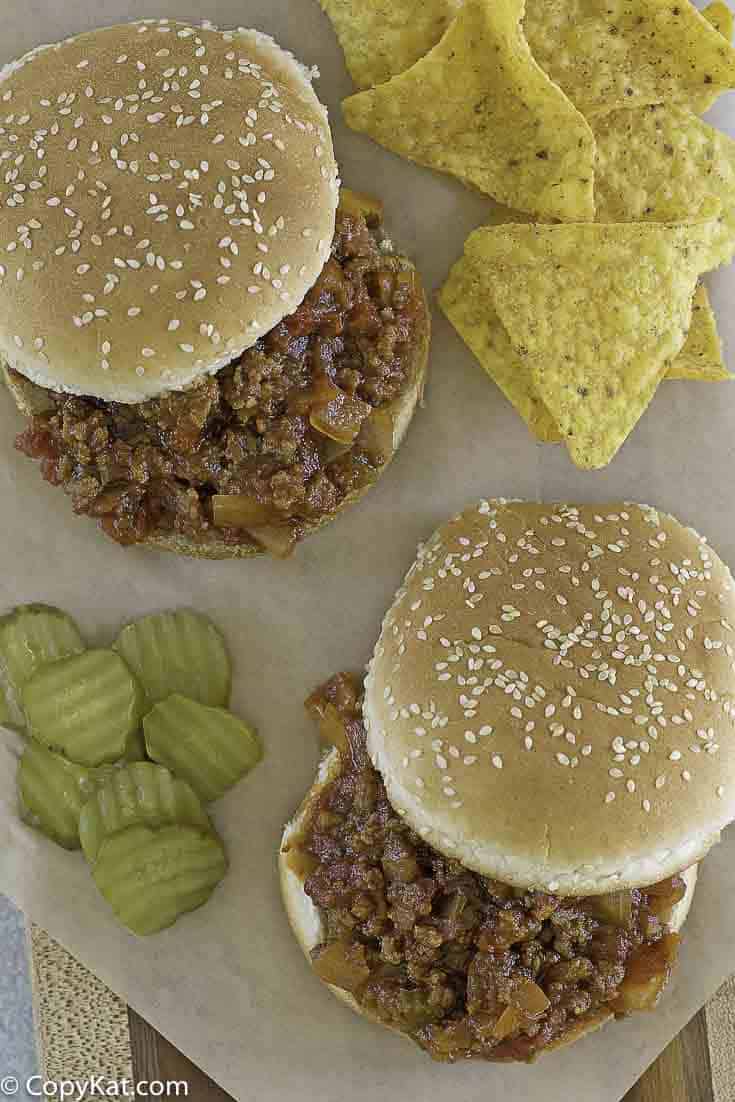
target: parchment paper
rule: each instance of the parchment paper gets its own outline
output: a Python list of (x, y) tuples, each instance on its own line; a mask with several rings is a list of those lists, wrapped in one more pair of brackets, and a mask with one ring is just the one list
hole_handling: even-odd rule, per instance
[[(416, 544), (450, 513), (482, 495), (594, 501), (620, 497), (651, 501), (704, 530), (725, 558), (735, 565), (735, 390), (725, 385), (665, 383), (634, 435), (608, 470), (594, 474), (575, 471), (562, 448), (535, 447), (520, 421), (437, 311), (428, 399), (391, 470), (364, 503), (300, 548), (293, 560), (210, 564), (117, 547), (98, 535), (92, 522), (74, 516), (64, 495), (41, 482), (37, 467), (12, 450), (20, 421), (10, 400), (0, 395), (0, 608), (31, 599), (56, 603), (77, 617), (91, 643), (107, 643), (125, 618), (186, 603), (209, 613), (225, 632), (235, 660), (234, 708), (258, 724), (267, 748), (266, 762), (213, 809), (229, 849), (232, 871), (209, 905), (157, 937), (139, 941), (120, 929), (95, 891), (81, 856), (66, 854), (16, 821), (14, 783), (16, 740), (0, 732), (0, 888), (240, 1101), (373, 1102), (376, 1097), (426, 1099), (440, 1090), (447, 1100), (557, 1102), (583, 1098), (615, 1102), (735, 966), (735, 834), (731, 834), (705, 861), (676, 979), (657, 1012), (619, 1025), (533, 1067), (437, 1066), (411, 1046), (349, 1014), (313, 978), (290, 933), (279, 899), (275, 859), (280, 833), (312, 779), (319, 751), (301, 702), (317, 683), (339, 669), (366, 663), (384, 611), (414, 556)], [(385, 199), (390, 231), (417, 262), (430, 289), (438, 289), (469, 231), (483, 222), (485, 202), (451, 181), (402, 162), (342, 126), (338, 106), (350, 86), (332, 31), (314, 0), (172, 0), (3, 0), (0, 10), (0, 62), (11, 59), (37, 43), (131, 17), (164, 16), (260, 26), (323, 71), (317, 90), (330, 107), (345, 181)], [(735, 368), (735, 274), (731, 269), (711, 280), (720, 326)], [(735, 128), (735, 98), (717, 107), (715, 120)]]

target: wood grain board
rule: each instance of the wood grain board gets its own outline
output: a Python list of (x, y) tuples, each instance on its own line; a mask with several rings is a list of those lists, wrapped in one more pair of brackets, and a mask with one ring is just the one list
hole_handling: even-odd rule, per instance
[[(716, 1098), (713, 1087), (706, 1011), (702, 1010), (667, 1048), (622, 1102), (730, 1102), (726, 1097)], [(231, 1102), (231, 1096), (210, 1080), (185, 1057), (137, 1015), (130, 1010), (130, 1027), (135, 1075), (141, 1079), (186, 1080), (189, 1084), (189, 1097), (199, 1102)]]

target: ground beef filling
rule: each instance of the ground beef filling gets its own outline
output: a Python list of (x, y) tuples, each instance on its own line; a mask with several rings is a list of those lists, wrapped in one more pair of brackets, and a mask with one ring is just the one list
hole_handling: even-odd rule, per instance
[(142, 541), (152, 534), (175, 532), (197, 541), (253, 542), (246, 529), (228, 526), (212, 507), (213, 495), (244, 495), (253, 527), (286, 527), (292, 541), (333, 510), (353, 491), (373, 481), (388, 455), (375, 426), (376, 416), (407, 390), (425, 307), (418, 279), (384, 248), (379, 218), (340, 210), (330, 260), (301, 306), (229, 367), (190, 390), (133, 406), (43, 391), (49, 410), (35, 417), (16, 443), (21, 452), (40, 460), (43, 477), (70, 493), (76, 512), (98, 517), (105, 532), (123, 545)]
[(350, 992), (368, 1013), (406, 1033), (438, 1060), (479, 1057), (491, 1060), (528, 1060), (570, 1031), (611, 1012), (618, 1016), (654, 1005), (674, 964), (678, 938), (665, 926), (686, 888), (678, 876), (648, 888), (602, 897), (570, 899), (533, 891), (521, 891), (471, 872), (427, 846), (392, 809), (380, 777), (367, 760), (357, 681), (340, 674), (311, 697), (308, 706), (318, 716), (322, 730), (340, 747), (344, 773), (324, 791), (306, 829), (288, 860), (305, 876), (305, 890), (324, 915), (326, 940), (312, 952), (315, 970), (325, 980)]

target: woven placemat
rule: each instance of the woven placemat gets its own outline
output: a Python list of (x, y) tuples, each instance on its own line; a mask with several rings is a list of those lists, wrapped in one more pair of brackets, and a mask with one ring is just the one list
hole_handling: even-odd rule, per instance
[(720, 989), (706, 1008), (707, 1029), (709, 1042), (712, 1080), (715, 1102), (733, 1102), (735, 1096), (735, 978), (731, 978)]
[[(133, 1077), (131, 1041), (127, 1006), (89, 971), (37, 926), (29, 924), (35, 1018), (42, 1075), (52, 1081), (76, 1079), (85, 1080), (96, 1074), (113, 1082)], [(735, 977), (725, 983), (706, 1008), (706, 1015), (714, 1098), (715, 1102), (735, 1102)]]
[[(95, 1075), (111, 1083), (133, 1079), (133, 1065), (127, 1006), (89, 971), (39, 927), (29, 923), (27, 927), (30, 952), (35, 1024), (37, 1035), (40, 1071), (44, 1079), (54, 1082), (65, 1080), (87, 1081)], [(105, 1097), (90, 1094), (89, 1098)]]

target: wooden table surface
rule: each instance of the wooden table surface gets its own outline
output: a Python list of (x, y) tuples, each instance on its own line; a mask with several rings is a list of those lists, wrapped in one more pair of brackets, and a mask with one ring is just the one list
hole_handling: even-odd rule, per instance
[[(714, 1102), (705, 1010), (702, 1010), (669, 1046), (633, 1089), (626, 1096), (624, 1102)], [(189, 1085), (189, 1098), (198, 1102), (228, 1102), (232, 1097), (215, 1084), (142, 1019), (130, 1011), (130, 1026), (135, 1079), (156, 1080), (186, 1080)]]

